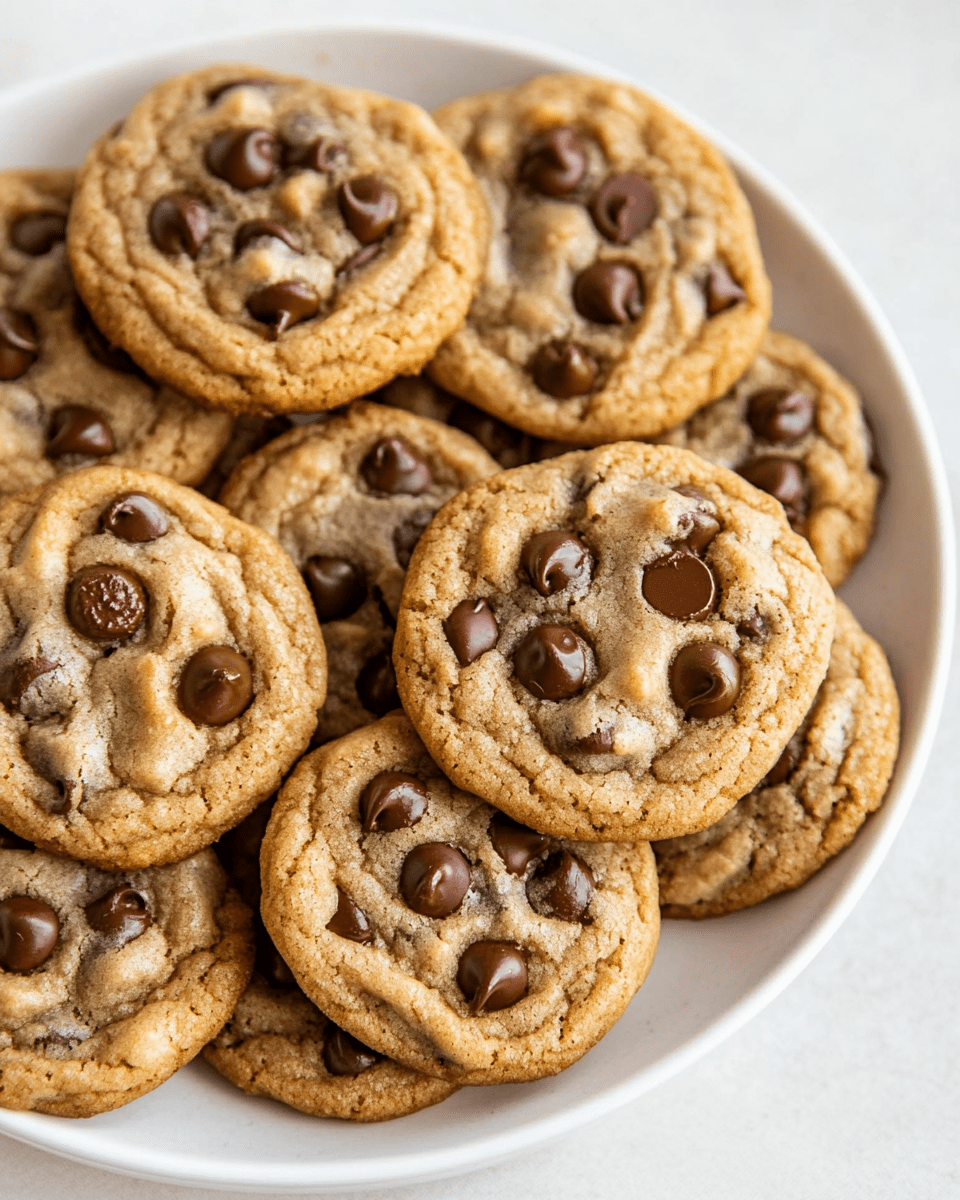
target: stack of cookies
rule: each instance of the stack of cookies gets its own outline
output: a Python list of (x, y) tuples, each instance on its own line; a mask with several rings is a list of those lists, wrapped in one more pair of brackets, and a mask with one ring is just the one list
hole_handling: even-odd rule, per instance
[(7, 171), (0, 182), (0, 770), (0, 1106), (80, 1117), (139, 1097), (199, 1054), (240, 1088), (318, 1116), (374, 1121), (414, 1113), (463, 1087), (539, 1079), (578, 1061), (618, 1020), (652, 968), (662, 917), (718, 917), (797, 886), (846, 845), (885, 793), (898, 747), (898, 698), (882, 651), (833, 593), (868, 547), (881, 482), (858, 393), (806, 344), (767, 329), (772, 299), (750, 210), (728, 166), (706, 138), (626, 84), (564, 74), (453, 102), (431, 117), (411, 103), (230, 64), (160, 83), (92, 147), (81, 171)]

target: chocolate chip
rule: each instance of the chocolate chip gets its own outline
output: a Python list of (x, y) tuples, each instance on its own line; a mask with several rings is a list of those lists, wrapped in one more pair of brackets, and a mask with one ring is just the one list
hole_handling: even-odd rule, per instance
[(323, 1053), (324, 1064), (331, 1075), (338, 1076), (356, 1076), (369, 1069), (383, 1057), (331, 1022), (328, 1027), (324, 1038)]
[(565, 399), (585, 395), (591, 391), (597, 378), (599, 367), (595, 359), (580, 347), (569, 341), (554, 341), (543, 346), (536, 353), (530, 367), (534, 381), (539, 389), (554, 398)]
[(533, 908), (542, 915), (569, 922), (589, 923), (586, 913), (595, 891), (595, 879), (589, 867), (565, 849), (551, 856), (532, 878), (527, 887), (528, 898)]
[(17, 835), (3, 825), (0, 825), (0, 850), (34, 850), (33, 844)]
[(529, 146), (521, 164), (520, 178), (538, 192), (553, 197), (562, 197), (573, 192), (585, 176), (587, 164), (586, 150), (580, 137), (570, 128), (562, 127), (551, 130), (535, 139)]
[(401, 705), (397, 689), (395, 672), (390, 651), (386, 650), (371, 657), (361, 669), (356, 680), (355, 687), (359, 698), (365, 709), (380, 718)]
[(720, 529), (720, 524), (712, 512), (713, 506), (708, 497), (693, 485), (678, 485), (674, 491), (696, 501), (697, 509), (680, 517), (680, 528), (684, 532), (683, 545), (694, 554), (702, 555)]
[(326, 925), (326, 929), (341, 937), (348, 939), (360, 944), (367, 944), (373, 941), (374, 935), (366, 916), (362, 910), (337, 886), (338, 905), (334, 915)]
[(641, 315), (644, 305), (644, 291), (642, 279), (634, 267), (625, 263), (601, 261), (594, 263), (579, 274), (574, 282), (573, 297), (576, 310), (588, 320), (603, 324), (626, 324), (636, 319)]
[(282, 957), (263, 926), (258, 913), (255, 917), (256, 939), (255, 968), (272, 988), (280, 990), (290, 990), (298, 988), (296, 979), (289, 967)]
[(396, 218), (398, 210), (398, 196), (393, 189), (375, 176), (368, 175), (358, 177), (343, 183), (338, 190), (338, 205), (342, 216), (348, 228), (361, 244), (367, 245), (378, 241), (386, 235)]
[(295, 252), (302, 254), (303, 248), (299, 238), (283, 225), (275, 221), (262, 219), (257, 219), (243, 222), (237, 230), (234, 240), (234, 254), (239, 256), (250, 242), (263, 238), (271, 238), (282, 242)]
[(54, 245), (64, 240), (66, 235), (66, 214), (48, 212), (31, 214), (22, 216), (13, 222), (10, 231), (10, 240), (14, 247), (22, 252), (36, 257), (48, 253)]
[(657, 212), (657, 195), (647, 179), (635, 173), (627, 172), (608, 178), (598, 191), (590, 204), (591, 215), (598, 230), (607, 239), (619, 244), (627, 244), (645, 230), (652, 222)]
[(53, 952), (59, 939), (60, 923), (57, 913), (46, 902), (24, 895), (15, 895), (0, 901), (0, 968), (17, 973), (26, 973), (43, 964)]
[(89, 353), (96, 361), (110, 369), (122, 373), (135, 375), (150, 383), (146, 375), (122, 348), (110, 342), (96, 325), (86, 307), (76, 297), (75, 302), (75, 325)]
[(210, 172), (243, 192), (268, 184), (277, 172), (278, 145), (272, 134), (264, 128), (244, 128), (225, 131), (215, 136), (208, 145), (206, 153), (206, 164)]
[(456, 401), (449, 415), (447, 423), (473, 437), (502, 466), (507, 468), (525, 464), (532, 459), (532, 441), (530, 436), (512, 427), (465, 401)]
[(209, 92), (207, 98), (210, 105), (214, 104), (227, 92), (239, 87), (248, 87), (261, 89), (276, 86), (277, 81), (263, 78), (249, 78), (229, 82), (220, 86)]
[(287, 280), (261, 288), (250, 295), (247, 301), (247, 310), (254, 319), (270, 327), (270, 337), (275, 341), (288, 329), (302, 321), (316, 316), (320, 309), (319, 297), (310, 285), (296, 280)]
[(520, 877), (524, 875), (530, 862), (542, 854), (547, 847), (549, 841), (548, 837), (518, 823), (502, 813), (497, 813), (491, 818), (488, 828), (488, 833), (493, 847), (504, 863), (508, 873)]
[(740, 636), (750, 639), (755, 639), (761, 637), (764, 633), (766, 628), (765, 623), (762, 617), (755, 608), (744, 620), (737, 625), (737, 631)]
[(46, 457), (53, 459), (72, 454), (101, 457), (114, 453), (117, 448), (111, 426), (99, 413), (88, 407), (77, 405), (68, 405), (55, 410), (52, 415), (49, 437), (45, 451)]
[(128, 884), (113, 889), (87, 906), (85, 910), (87, 921), (91, 928), (98, 932), (110, 935), (118, 935), (125, 943), (141, 935), (152, 923), (152, 915), (145, 897)]
[(365, 457), (360, 467), (360, 473), (371, 490), (389, 494), (404, 494), (417, 495), (429, 489), (432, 483), (431, 471), (426, 461), (405, 438), (397, 435), (379, 440)]
[(713, 263), (708, 269), (705, 290), (707, 312), (711, 317), (746, 299), (746, 293), (736, 282), (722, 263)]
[(776, 762), (762, 782), (762, 786), (776, 786), (786, 782), (799, 761), (802, 751), (802, 740), (794, 736), (788, 743)]
[(713, 573), (707, 564), (687, 550), (678, 550), (651, 563), (644, 569), (642, 587), (643, 596), (654, 609), (673, 619), (699, 621), (715, 610), (719, 601), (719, 593)]
[(181, 709), (196, 725), (222, 726), (235, 719), (245, 711), (253, 699), (253, 681), (251, 668), (247, 659), (228, 645), (212, 645), (201, 648), (187, 662), (181, 674), (178, 689), (178, 701)]
[(40, 656), (14, 664), (4, 684), (4, 699), (8, 700), (14, 707), (18, 706), (22, 697), (35, 680), (56, 669), (56, 663)]
[(738, 661), (728, 650), (717, 644), (704, 642), (685, 645), (679, 652), (671, 664), (669, 676), (672, 697), (688, 718), (707, 719), (724, 714), (734, 705), (740, 690), (741, 675)]
[(802, 465), (794, 459), (772, 455), (751, 459), (739, 468), (739, 474), (750, 483), (777, 499), (783, 506), (790, 524), (796, 529), (801, 529), (805, 512), (807, 486), (806, 475)]
[(303, 574), (312, 596), (318, 619), (321, 623), (344, 619), (356, 612), (366, 598), (367, 588), (360, 573), (355, 566), (346, 559), (330, 556), (312, 556), (304, 565)]
[(312, 170), (329, 175), (337, 168), (338, 162), (346, 153), (345, 147), (331, 138), (322, 136), (310, 143), (300, 146), (285, 145), (283, 159), (285, 166)]
[(538, 699), (558, 700), (571, 697), (581, 691), (586, 673), (586, 657), (580, 640), (572, 630), (562, 625), (544, 624), (531, 629), (521, 641), (514, 654), (514, 669), (519, 682)]
[(5, 306), (0, 308), (0, 381), (7, 381), (19, 378), (26, 372), (36, 359), (40, 349), (40, 345), (35, 324), (28, 313)]
[(426, 813), (428, 805), (428, 794), (422, 783), (412, 775), (396, 771), (387, 771), (376, 776), (368, 783), (360, 797), (359, 808), (363, 833), (390, 832), (416, 825)]
[(101, 528), (128, 543), (142, 544), (158, 539), (168, 532), (169, 525), (168, 514), (157, 502), (145, 494), (133, 492), (120, 496), (105, 509), (100, 518)]
[(585, 575), (589, 577), (591, 562), (589, 551), (582, 541), (572, 532), (560, 531), (548, 531), (532, 534), (523, 545), (520, 557), (521, 563), (535, 589), (543, 596), (551, 596)]
[(457, 983), (468, 1004), (471, 1016), (486, 1011), (498, 1011), (516, 1004), (527, 993), (528, 973), (524, 954), (515, 944), (501, 941), (478, 941), (469, 946), (460, 957), (457, 974)]
[(112, 641), (132, 636), (142, 624), (147, 608), (147, 595), (139, 579), (129, 572), (117, 566), (94, 565), (80, 569), (71, 581), (68, 590), (66, 607), (71, 624), (84, 636), (96, 641)]
[(612, 752), (614, 748), (615, 730), (612, 725), (608, 725), (571, 743), (570, 747), (571, 751), (578, 754), (591, 755), (607, 754)]
[(410, 514), (393, 529), (392, 539), (396, 558), (399, 566), (405, 570), (408, 566), (414, 549), (434, 516), (434, 510), (423, 509)]
[(496, 645), (499, 634), (498, 624), (488, 602), (483, 598), (465, 600), (457, 604), (443, 623), (444, 632), (461, 666), (467, 666)]
[(157, 200), (151, 210), (149, 218), (149, 232), (154, 245), (162, 252), (173, 255), (185, 253), (195, 260), (210, 234), (209, 212), (202, 202), (184, 192), (173, 192)]
[(363, 247), (356, 253), (348, 258), (344, 264), (337, 271), (337, 275), (345, 279), (378, 256), (382, 248), (381, 243), (375, 243)]
[(83, 795), (83, 783), (79, 780), (61, 780), (54, 781), (58, 792), (58, 799), (51, 807), (50, 811), (57, 815), (63, 815), (70, 811), (75, 805), (79, 805)]
[(772, 443), (788, 443), (796, 441), (805, 436), (812, 429), (815, 407), (812, 398), (801, 390), (769, 389), (754, 394), (749, 398), (746, 411), (746, 418), (752, 430), (759, 438)]
[(433, 918), (443, 918), (454, 912), (460, 905), (470, 886), (470, 864), (460, 850), (442, 842), (431, 842), (418, 845), (406, 855), (400, 871), (399, 889), (408, 907), (419, 914)]

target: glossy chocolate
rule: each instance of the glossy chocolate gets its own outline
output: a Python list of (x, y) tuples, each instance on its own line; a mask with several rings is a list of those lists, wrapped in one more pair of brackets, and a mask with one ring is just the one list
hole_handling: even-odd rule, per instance
[(25, 373), (36, 359), (40, 349), (40, 344), (35, 324), (32, 318), (28, 313), (3, 305), (0, 309), (0, 381), (7, 381), (17, 379)]
[(625, 324), (637, 319), (643, 313), (644, 301), (644, 289), (642, 280), (636, 268), (624, 262), (599, 261), (594, 263), (578, 274), (574, 283), (573, 296), (575, 306), (580, 315), (591, 321), (602, 324)]
[(129, 543), (140, 544), (156, 540), (168, 533), (169, 521), (167, 512), (152, 498), (142, 493), (130, 492), (119, 497), (101, 514), (100, 523), (102, 529)]
[(546, 624), (536, 626), (524, 636), (514, 654), (514, 668), (518, 681), (537, 699), (560, 700), (577, 694), (582, 688), (586, 672), (586, 657), (580, 640), (569, 628), (559, 625)]
[(648, 180), (635, 173), (627, 172), (609, 177), (599, 189), (590, 205), (591, 215), (598, 230), (607, 239), (618, 244), (627, 244), (649, 227), (657, 212), (657, 196)]
[(245, 191), (266, 185), (273, 179), (276, 173), (279, 147), (274, 137), (268, 130), (261, 128), (243, 128), (225, 131), (215, 136), (208, 145), (205, 158), (206, 164), (211, 173), (227, 182), (238, 190)]
[(795, 442), (809, 433), (813, 426), (815, 407), (813, 399), (802, 390), (778, 389), (767, 389), (750, 396), (746, 409), (746, 419), (756, 436), (768, 442), (779, 444)]
[(18, 973), (26, 973), (40, 966), (50, 957), (58, 943), (60, 931), (59, 917), (53, 908), (41, 900), (25, 895), (14, 895), (0, 901), (0, 969)]
[(432, 483), (432, 475), (428, 464), (419, 452), (402, 436), (397, 435), (380, 439), (367, 454), (360, 466), (360, 473), (369, 488), (374, 491), (389, 494), (401, 494), (418, 495), (429, 489)]
[(339, 936), (360, 944), (368, 944), (373, 941), (374, 935), (366, 916), (338, 885), (337, 890), (338, 904), (334, 915), (326, 925), (326, 929)]
[(338, 205), (342, 216), (349, 230), (363, 246), (379, 241), (386, 235), (396, 218), (398, 210), (398, 199), (396, 191), (374, 175), (366, 175), (344, 182), (338, 190)]
[(520, 178), (535, 190), (545, 195), (556, 198), (568, 195), (576, 189), (586, 173), (587, 159), (584, 144), (574, 130), (561, 126), (539, 136), (530, 143), (520, 167)]
[(796, 766), (800, 759), (803, 747), (802, 740), (794, 736), (787, 744), (780, 756), (763, 781), (761, 786), (775, 786), (786, 782)]
[(358, 674), (355, 685), (357, 694), (364, 708), (380, 718), (401, 705), (397, 689), (395, 673), (390, 650), (385, 650), (371, 657), (364, 665)]
[(297, 280), (288, 280), (266, 286), (252, 293), (247, 300), (247, 310), (253, 319), (269, 327), (270, 338), (277, 340), (288, 328), (317, 315), (320, 309), (320, 301), (318, 295), (310, 285)]
[(726, 713), (735, 703), (740, 691), (741, 675), (739, 663), (735, 656), (722, 646), (707, 642), (689, 644), (681, 648), (670, 667), (669, 678), (672, 697), (688, 719), (708, 719)]
[(745, 300), (746, 294), (733, 278), (726, 266), (718, 262), (709, 266), (705, 286), (705, 297), (708, 316), (714, 316)]
[(500, 941), (485, 940), (473, 943), (461, 954), (457, 974), (457, 983), (468, 1003), (470, 1015), (477, 1015), (483, 1012), (496, 1011), (512, 1006), (525, 996), (528, 984), (528, 972), (524, 954), (514, 943)]
[(642, 587), (643, 596), (654, 609), (673, 619), (696, 621), (702, 620), (717, 608), (719, 593), (713, 573), (708, 565), (688, 550), (678, 550), (651, 563), (644, 569)]
[(520, 558), (521, 564), (534, 587), (542, 596), (551, 596), (585, 575), (589, 576), (591, 561), (588, 549), (575, 533), (564, 531), (545, 531), (532, 534), (522, 546)]
[(355, 1076), (369, 1069), (383, 1057), (331, 1022), (328, 1026), (324, 1037), (323, 1054), (324, 1063), (329, 1073), (335, 1076)]
[(359, 570), (349, 561), (340, 557), (318, 555), (308, 559), (303, 568), (303, 575), (312, 596), (318, 619), (321, 623), (344, 619), (356, 612), (366, 598), (367, 588)]
[(802, 524), (806, 504), (807, 484), (806, 474), (801, 463), (786, 457), (771, 455), (752, 459), (740, 466), (739, 473), (747, 481), (780, 501), (792, 526)]
[(588, 755), (607, 754), (613, 752), (614, 748), (615, 732), (614, 726), (608, 725), (580, 738), (571, 743), (570, 748), (573, 753)]
[(308, 144), (300, 146), (285, 145), (283, 157), (284, 165), (329, 174), (334, 171), (346, 152), (345, 147), (333, 139), (322, 136)]
[(113, 889), (86, 907), (85, 911), (88, 924), (97, 932), (118, 937), (127, 942), (141, 935), (152, 923), (152, 916), (146, 898), (132, 887), (125, 885)]
[(115, 452), (116, 445), (112, 429), (104, 417), (94, 410), (84, 406), (70, 405), (55, 410), (52, 415), (48, 440), (45, 450), (46, 457), (53, 459), (72, 454), (97, 457), (103, 457)]
[(65, 214), (49, 212), (45, 213), (40, 212), (21, 216), (12, 223), (10, 230), (10, 239), (13, 246), (22, 252), (37, 257), (46, 254), (58, 243), (65, 239), (67, 218)]
[(466, 666), (496, 646), (499, 635), (498, 624), (487, 599), (466, 599), (457, 605), (443, 623), (444, 632), (461, 666)]
[(586, 351), (570, 341), (553, 341), (540, 348), (532, 360), (530, 369), (535, 383), (540, 390), (558, 399), (566, 399), (587, 394), (591, 391), (597, 379), (599, 367), (595, 359)]
[(210, 234), (209, 212), (201, 201), (184, 192), (172, 192), (156, 201), (151, 210), (149, 218), (149, 230), (152, 241), (159, 250), (170, 255), (185, 253), (195, 260)]
[(95, 641), (112, 641), (128, 638), (134, 634), (143, 622), (147, 608), (147, 595), (140, 580), (131, 573), (117, 566), (96, 565), (83, 568), (74, 575), (68, 587), (66, 606), (70, 622), (82, 635)]
[(406, 855), (400, 871), (399, 890), (408, 907), (419, 914), (433, 918), (443, 918), (454, 912), (460, 905), (470, 886), (470, 864), (460, 850), (442, 842), (431, 842), (416, 846)]
[(426, 813), (428, 805), (428, 794), (426, 788), (416, 777), (403, 772), (387, 771), (377, 775), (367, 785), (360, 796), (359, 809), (363, 833), (390, 832), (416, 825)]
[(589, 867), (581, 860), (565, 849), (550, 856), (529, 882), (527, 890), (532, 907), (542, 915), (569, 922), (588, 923), (587, 912), (595, 891), (595, 879)]
[(249, 244), (257, 239), (270, 238), (280, 241), (296, 253), (303, 253), (302, 243), (298, 237), (283, 225), (273, 220), (256, 219), (244, 222), (238, 228), (234, 238), (234, 254), (239, 256)]
[(520, 824), (504, 814), (498, 812), (491, 818), (488, 828), (488, 834), (495, 850), (503, 861), (508, 873), (520, 877), (524, 876), (530, 863), (545, 851), (549, 842), (549, 838), (526, 826)]
[(247, 659), (228, 645), (212, 645), (201, 648), (188, 660), (181, 674), (178, 689), (178, 702), (182, 712), (196, 724), (217, 727), (227, 724), (242, 714), (252, 701), (254, 693), (251, 667)]

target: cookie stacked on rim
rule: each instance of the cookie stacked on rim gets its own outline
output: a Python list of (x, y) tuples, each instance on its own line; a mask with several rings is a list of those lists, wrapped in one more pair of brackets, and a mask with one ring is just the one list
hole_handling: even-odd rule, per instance
[[(560, 1071), (589, 1051), (626, 1009), (654, 962), (661, 915), (718, 916), (799, 884), (850, 840), (885, 791), (897, 748), (897, 696), (882, 652), (832, 592), (868, 545), (879, 483), (858, 396), (809, 346), (767, 330), (771, 297), (749, 207), (728, 166), (704, 137), (632, 86), (565, 74), (454, 102), (431, 117), (410, 103), (231, 64), (162, 82), (93, 147), (80, 173), (10, 173), (0, 183), (4, 306), (0, 311), (0, 411), (34, 460), (0, 511), (1, 732), (8, 784), (0, 803), (0, 1104), (87, 1116), (141, 1095), (198, 1052), (239, 1087), (317, 1115), (381, 1121), (437, 1103), (461, 1087), (536, 1079)], [(138, 459), (117, 434), (149, 403), (179, 415), (180, 455)]]

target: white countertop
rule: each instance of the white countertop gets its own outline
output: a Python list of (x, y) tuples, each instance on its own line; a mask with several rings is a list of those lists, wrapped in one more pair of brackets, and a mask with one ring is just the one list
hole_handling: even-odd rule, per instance
[[(955, 498), (960, 493), (960, 7), (955, 0), (812, 0), (787, 6), (763, 0), (479, 0), (462, 13), (436, 0), (367, 1), (351, 10), (315, 0), (165, 0), (159, 5), (57, 0), (7, 1), (0, 24), (0, 86), (108, 58), (145, 53), (190, 39), (345, 21), (436, 22), (552, 43), (625, 71), (716, 127), (781, 180), (839, 243), (884, 309), (907, 353), (930, 407)], [(861, 1197), (929, 1200), (960, 1195), (960, 937), (960, 793), (956, 746), (960, 728), (960, 682), (954, 674), (930, 765), (894, 848), (852, 915), (807, 970), (753, 1022), (676, 1078), (617, 1112), (535, 1152), (456, 1180), (393, 1190), (396, 1200), (499, 1200), (501, 1196), (685, 1198), (749, 1200)], [(0, 1194), (21, 1200), (151, 1200), (232, 1195), (136, 1181), (77, 1165), (1, 1137)]]

